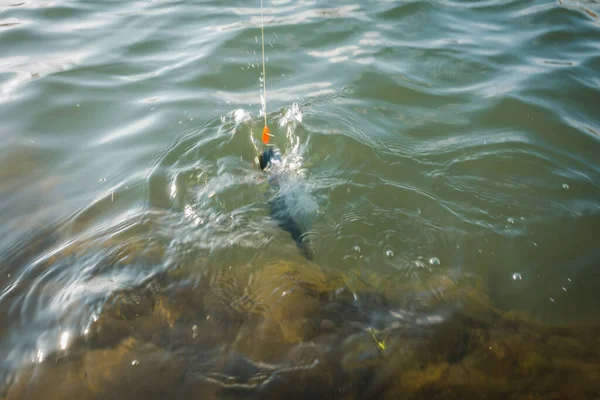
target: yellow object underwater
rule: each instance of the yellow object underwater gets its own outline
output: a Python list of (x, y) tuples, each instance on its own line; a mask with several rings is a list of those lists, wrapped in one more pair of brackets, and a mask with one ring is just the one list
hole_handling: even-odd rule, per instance
[(386, 340), (385, 337), (382, 341), (378, 340), (377, 335), (376, 337), (377, 332), (374, 328), (370, 328), (369, 330), (371, 333), (374, 340), (377, 345), (381, 350), (385, 350), (386, 348), (386, 343), (385, 345)]

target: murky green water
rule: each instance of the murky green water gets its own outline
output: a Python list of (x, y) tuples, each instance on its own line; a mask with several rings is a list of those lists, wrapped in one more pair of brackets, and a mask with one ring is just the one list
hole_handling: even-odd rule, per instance
[[(271, 219), (269, 175), (253, 166), (263, 126), (260, 101), (260, 1), (33, 1), (5, 0), (0, 9), (0, 397), (33, 398), (55, 392), (57, 398), (120, 398), (145, 387), (145, 398), (200, 395), (209, 398), (287, 397), (396, 398), (399, 393), (428, 399), (447, 392), (462, 398), (505, 398), (512, 392), (531, 398), (570, 398), (551, 385), (565, 376), (575, 377), (570, 399), (599, 395), (598, 336), (600, 290), (600, 5), (593, 0), (363, 1), (264, 0), (269, 124), (286, 169), (286, 183), (296, 194), (314, 260), (307, 262), (290, 236)], [(527, 316), (514, 323), (514, 311)]]

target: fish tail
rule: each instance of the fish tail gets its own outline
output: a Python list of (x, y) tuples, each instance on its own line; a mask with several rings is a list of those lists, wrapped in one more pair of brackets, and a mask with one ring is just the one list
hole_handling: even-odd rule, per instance
[(298, 240), (300, 241), (296, 241), (297, 247), (307, 260), (312, 261), (314, 257), (314, 254), (308, 242), (302, 239)]

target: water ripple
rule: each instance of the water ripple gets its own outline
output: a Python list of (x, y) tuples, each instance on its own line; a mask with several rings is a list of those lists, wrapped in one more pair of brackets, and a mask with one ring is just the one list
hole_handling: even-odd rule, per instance
[[(388, 274), (416, 283), (435, 273), (456, 277), (468, 273), (482, 278), (499, 308), (525, 310), (546, 320), (598, 320), (597, 272), (600, 205), (600, 121), (596, 107), (600, 98), (600, 7), (596, 1), (568, 0), (403, 1), (333, 2), (276, 0), (264, 2), (268, 81), (268, 123), (294, 182), (309, 195), (315, 216), (307, 235), (316, 254), (315, 262), (346, 274)], [(0, 348), (12, 367), (74, 342), (114, 293), (190, 263), (202, 269), (207, 262), (221, 266), (301, 258), (291, 240), (268, 216), (269, 181), (252, 163), (261, 146), (260, 7), (246, 2), (91, 2), (90, 1), (15, 2), (0, 7), (0, 136), (4, 142), (0, 152), (0, 310), (6, 322), (0, 325)], [(549, 283), (561, 289), (567, 276), (582, 283), (557, 297)], [(443, 297), (435, 285), (418, 296)], [(523, 279), (511, 279), (516, 270)]]

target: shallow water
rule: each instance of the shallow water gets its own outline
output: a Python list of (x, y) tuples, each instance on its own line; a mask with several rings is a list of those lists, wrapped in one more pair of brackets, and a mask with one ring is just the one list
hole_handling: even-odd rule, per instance
[[(550, 324), (599, 324), (600, 235), (600, 5), (594, 1), (337, 1), (333, 2), (266, 0), (267, 114), (275, 144), (283, 151), (287, 175), (310, 214), (308, 237), (317, 264), (343, 286), (363, 279), (389, 299), (402, 292), (409, 298), (394, 304), (393, 314), (404, 308), (445, 319), (452, 315), (446, 306), (414, 310), (412, 303), (443, 296), (446, 287), (476, 278), (497, 310), (526, 312), (530, 319)], [(183, 277), (168, 287), (176, 293), (191, 293), (224, 276), (211, 270), (250, 268), (260, 275), (261, 267), (284, 259), (308, 267), (291, 238), (269, 218), (269, 177), (253, 165), (263, 124), (260, 101), (260, 3), (160, 1), (133, 2), (45, 1), (7, 1), (0, 4), (0, 314), (0, 382), (11, 382), (16, 371), (57, 351), (67, 351), (78, 338), (84, 338), (110, 302), (126, 290), (137, 290), (159, 275), (181, 270)], [(243, 274), (231, 287), (224, 281), (227, 301), (256, 301), (239, 282), (255, 279)], [(382, 310), (365, 308), (364, 313), (376, 315)], [(222, 322), (219, 329), (238, 327)], [(336, 291), (328, 286), (317, 293)]]

